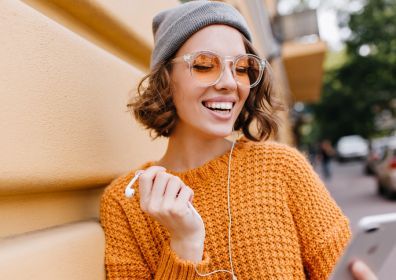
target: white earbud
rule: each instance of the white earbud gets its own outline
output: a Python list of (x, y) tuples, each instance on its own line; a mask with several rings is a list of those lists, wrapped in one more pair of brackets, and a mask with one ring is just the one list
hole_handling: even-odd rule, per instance
[[(135, 175), (128, 184), (125, 189), (125, 193), (124, 191), (125, 197), (130, 198), (134, 196), (136, 192), (134, 188), (133, 190), (133, 185), (144, 172), (143, 170), (140, 170), (136, 171)], [(190, 202), (188, 202), (188, 204), (189, 208), (193, 211), (196, 216), (197, 216), (202, 220), (201, 216), (199, 214)]]
[(143, 170), (139, 170), (137, 171), (136, 171), (135, 175), (132, 179), (128, 184), (126, 188), (125, 187), (125, 192), (124, 192), (126, 197), (129, 198), (135, 195), (135, 189), (133, 189), (133, 185), (144, 172)]

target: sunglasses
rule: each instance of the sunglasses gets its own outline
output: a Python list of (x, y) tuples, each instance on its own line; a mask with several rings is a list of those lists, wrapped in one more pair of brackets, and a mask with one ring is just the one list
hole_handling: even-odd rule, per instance
[(171, 63), (184, 62), (188, 64), (191, 76), (202, 85), (207, 86), (215, 85), (222, 78), (225, 68), (226, 62), (230, 60), (234, 79), (239, 85), (251, 88), (255, 87), (261, 80), (267, 62), (255, 55), (251, 54), (244, 54), (233, 57), (231, 56), (222, 56), (210, 51), (202, 51), (191, 53), (178, 57), (174, 58)]

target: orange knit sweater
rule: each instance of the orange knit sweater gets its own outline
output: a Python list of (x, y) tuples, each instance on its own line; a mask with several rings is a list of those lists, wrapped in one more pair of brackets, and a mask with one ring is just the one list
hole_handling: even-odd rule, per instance
[[(231, 175), (232, 247), (234, 270), (238, 280), (253, 279), (326, 279), (350, 238), (350, 231), (348, 221), (329, 194), (316, 174), (303, 156), (294, 149), (274, 142), (256, 143), (240, 140), (236, 145), (232, 156)], [(139, 203), (139, 193), (130, 199), (124, 198), (124, 189), (134, 175), (134, 171), (117, 179), (106, 189), (101, 202), (101, 221), (105, 232), (106, 244), (105, 262), (108, 279), (231, 279), (228, 273), (219, 273), (203, 278), (196, 274), (193, 263), (181, 259), (170, 249), (168, 233), (161, 225), (140, 210)], [(219, 269), (230, 269), (228, 253), (227, 173), (228, 153), (210, 161), (198, 168), (184, 172), (169, 172), (178, 176), (194, 190), (194, 206), (200, 214), (205, 224), (206, 233), (204, 259), (197, 267), (199, 272), (204, 273)], [(147, 163), (142, 168), (146, 168), (154, 163)], [(137, 182), (134, 188), (138, 191)]]

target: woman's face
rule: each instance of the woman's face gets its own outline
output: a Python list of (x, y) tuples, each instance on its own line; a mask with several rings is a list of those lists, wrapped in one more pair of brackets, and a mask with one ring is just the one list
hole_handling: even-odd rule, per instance
[[(178, 62), (173, 64), (171, 75), (173, 86), (173, 99), (179, 119), (174, 132), (192, 133), (197, 136), (201, 136), (209, 138), (223, 138), (231, 134), (233, 126), (248, 96), (250, 89), (249, 87), (239, 85), (233, 77), (231, 66), (231, 62), (227, 61), (222, 78), (213, 86), (205, 86), (201, 83), (191, 76), (188, 64), (184, 62)], [(224, 25), (212, 25), (202, 29), (189, 38), (177, 52), (176, 57), (199, 51), (210, 51), (222, 56), (235, 56), (246, 53), (241, 33), (234, 28)], [(224, 108), (232, 108), (229, 110), (224, 110)]]

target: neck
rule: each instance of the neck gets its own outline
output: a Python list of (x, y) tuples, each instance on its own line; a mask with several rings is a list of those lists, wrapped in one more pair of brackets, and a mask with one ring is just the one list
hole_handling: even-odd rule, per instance
[(214, 138), (201, 137), (188, 133), (184, 134), (180, 131), (175, 131), (169, 138), (167, 149), (163, 157), (156, 164), (173, 171), (180, 172), (196, 168), (213, 159), (227, 152), (231, 148), (232, 142), (220, 137)]

